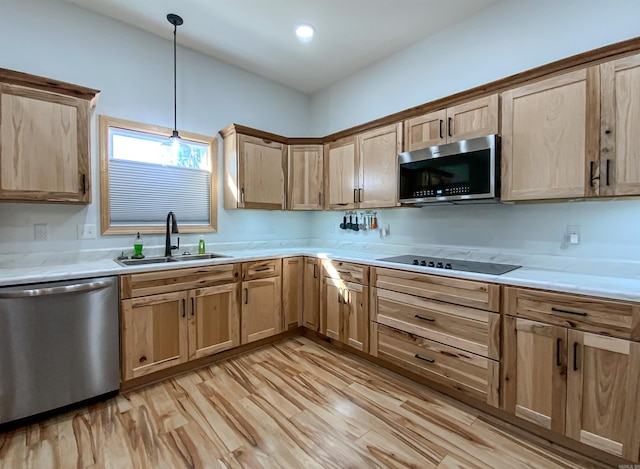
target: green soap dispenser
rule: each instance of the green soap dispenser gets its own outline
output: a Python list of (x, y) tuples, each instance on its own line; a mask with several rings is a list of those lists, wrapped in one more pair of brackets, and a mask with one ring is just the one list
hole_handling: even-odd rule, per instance
[(198, 247), (198, 253), (200, 254), (204, 254), (205, 252), (205, 242), (203, 236), (200, 236)]
[(143, 244), (142, 238), (139, 232), (138, 232), (136, 237), (134, 241), (134, 253), (132, 257), (135, 258), (144, 258), (144, 255), (142, 254)]

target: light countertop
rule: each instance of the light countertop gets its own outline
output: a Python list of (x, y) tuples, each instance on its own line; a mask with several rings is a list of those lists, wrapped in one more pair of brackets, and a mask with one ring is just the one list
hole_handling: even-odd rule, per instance
[(509, 285), (588, 295), (606, 298), (640, 302), (640, 278), (632, 277), (628, 278), (587, 274), (527, 267), (522, 267), (502, 275), (492, 275), (455, 271), (386, 262), (376, 259), (390, 256), (382, 252), (329, 249), (315, 247), (299, 247), (287, 248), (283, 247), (274, 249), (258, 249), (224, 250), (216, 251), (228, 257), (195, 261), (128, 267), (121, 266), (111, 259), (106, 259), (64, 264), (32, 266), (28, 267), (0, 267), (0, 286), (15, 285), (125, 274), (131, 273), (242, 262), (278, 257), (306, 256), (360, 263), (369, 265), (430, 274)]

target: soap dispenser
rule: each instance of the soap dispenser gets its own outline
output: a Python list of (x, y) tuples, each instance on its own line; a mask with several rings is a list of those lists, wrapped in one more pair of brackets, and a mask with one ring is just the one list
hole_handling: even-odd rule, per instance
[(200, 254), (204, 254), (205, 252), (205, 242), (203, 236), (200, 236), (198, 247), (198, 253)]
[(140, 259), (140, 258), (144, 258), (144, 255), (142, 254), (143, 244), (142, 238), (139, 232), (138, 232), (136, 237), (134, 241), (134, 253), (132, 257)]

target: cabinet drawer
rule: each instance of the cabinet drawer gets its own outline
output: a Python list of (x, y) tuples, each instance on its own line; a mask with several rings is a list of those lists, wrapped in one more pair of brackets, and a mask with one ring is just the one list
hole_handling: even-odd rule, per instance
[(605, 335), (640, 341), (640, 305), (635, 304), (567, 294), (508, 287), (505, 290), (505, 314), (544, 322), (565, 327), (574, 328)]
[(374, 289), (374, 310), (373, 321), (413, 334), (470, 352), (494, 359), (499, 359), (500, 341), (500, 315), (482, 310), (425, 299), (401, 293), (380, 289)]
[(389, 328), (383, 325), (377, 325), (373, 328), (377, 336), (377, 354), (379, 358), (424, 377), (494, 405), (498, 404), (499, 362), (463, 351), (404, 332)]
[(369, 268), (370, 267), (351, 263), (327, 259), (322, 260), (322, 265), (325, 276), (335, 279), (339, 279), (356, 283), (368, 285), (369, 281)]
[(372, 273), (372, 285), (379, 288), (418, 296), (441, 301), (495, 312), (499, 312), (500, 302), (500, 286), (483, 282), (465, 280), (384, 268), (373, 268)]
[(213, 286), (237, 281), (239, 276), (239, 264), (224, 264), (226, 265), (207, 266), (191, 268), (166, 270), (120, 276), (120, 293), (122, 299), (139, 297), (144, 296)]
[(281, 259), (267, 259), (269, 260), (264, 260), (242, 263), (242, 276), (243, 280), (252, 280), (280, 276), (282, 261)]

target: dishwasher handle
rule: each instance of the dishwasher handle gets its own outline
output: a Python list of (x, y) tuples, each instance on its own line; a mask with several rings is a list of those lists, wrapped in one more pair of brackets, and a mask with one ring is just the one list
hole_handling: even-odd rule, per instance
[(85, 292), (99, 290), (109, 287), (114, 283), (111, 281), (98, 281), (96, 282), (92, 282), (76, 284), (71, 285), (54, 287), (33, 289), (29, 289), (7, 292), (0, 292), (0, 298), (22, 298), (53, 295), (81, 292)]

